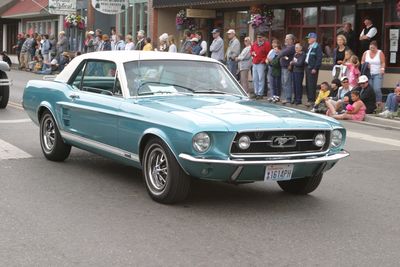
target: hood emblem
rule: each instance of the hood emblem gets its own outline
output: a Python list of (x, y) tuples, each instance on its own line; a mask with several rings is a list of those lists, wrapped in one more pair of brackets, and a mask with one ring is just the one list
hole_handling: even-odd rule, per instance
[(276, 147), (280, 148), (287, 147), (295, 147), (297, 142), (296, 143), (297, 139), (295, 136), (274, 136), (276, 137), (272, 137), (271, 147)]

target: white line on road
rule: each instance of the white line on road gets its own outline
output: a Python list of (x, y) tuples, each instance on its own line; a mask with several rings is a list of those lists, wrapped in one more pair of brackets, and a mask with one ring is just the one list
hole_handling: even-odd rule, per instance
[(21, 159), (30, 158), (33, 157), (29, 154), (11, 144), (6, 142), (1, 139), (0, 140), (0, 160), (15, 159)]
[(9, 101), (8, 105), (11, 107), (21, 110), (24, 110), (21, 104), (10, 101)]
[(20, 123), (24, 123), (31, 122), (31, 120), (29, 119), (17, 119), (15, 120), (0, 120), (0, 124), (9, 124)]
[(400, 147), (400, 140), (387, 138), (379, 137), (374, 136), (357, 132), (349, 131), (347, 131), (347, 137), (372, 142), (379, 143), (391, 146), (395, 146)]

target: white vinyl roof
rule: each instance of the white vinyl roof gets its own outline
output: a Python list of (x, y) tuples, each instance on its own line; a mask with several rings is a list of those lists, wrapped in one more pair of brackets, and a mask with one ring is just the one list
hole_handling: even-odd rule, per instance
[(187, 60), (208, 62), (219, 63), (219, 62), (213, 59), (206, 57), (188, 54), (178, 53), (161, 52), (145, 51), (103, 51), (97, 52), (88, 53), (81, 55), (77, 57), (69, 63), (61, 73), (57, 76), (55, 80), (58, 81), (67, 82), (70, 77), (75, 70), (82, 61), (86, 59), (91, 59), (106, 60), (115, 62), (117, 66), (127, 62), (135, 61), (140, 60)]

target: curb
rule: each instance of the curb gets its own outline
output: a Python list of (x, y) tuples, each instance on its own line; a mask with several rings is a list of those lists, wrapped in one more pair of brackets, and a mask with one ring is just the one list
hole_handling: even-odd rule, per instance
[[(392, 130), (400, 131), (400, 118), (390, 119), (378, 117), (377, 116), (372, 114), (369, 114), (365, 116), (365, 120), (360, 122), (358, 121), (357, 123), (369, 126), (387, 129)], [(303, 105), (298, 106), (289, 104), (285, 105), (278, 103), (280, 106), (292, 108), (304, 111), (310, 111), (310, 108), (306, 107)], [(270, 103), (264, 99), (263, 100), (259, 100), (265, 103)]]

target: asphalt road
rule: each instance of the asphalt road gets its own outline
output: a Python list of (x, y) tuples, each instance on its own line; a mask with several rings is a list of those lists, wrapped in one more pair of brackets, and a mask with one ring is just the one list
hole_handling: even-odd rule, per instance
[(0, 110), (0, 266), (262, 266), (400, 266), (400, 179), (397, 161), (400, 155), (400, 132), (353, 123), (344, 123), (349, 133), (347, 148), (351, 155), (326, 174), (319, 188), (309, 196), (293, 196), (283, 193), (276, 184), (257, 183), (238, 186), (218, 183), (195, 182), (191, 196), (186, 203), (172, 206), (158, 204), (148, 197), (139, 171), (75, 148), (68, 160), (62, 163), (49, 162), (43, 157), (39, 146), (38, 129), (18, 106), (26, 80), (36, 76), (28, 73), (13, 71), (10, 75), (14, 82), (11, 98), (13, 103), (5, 110)]

